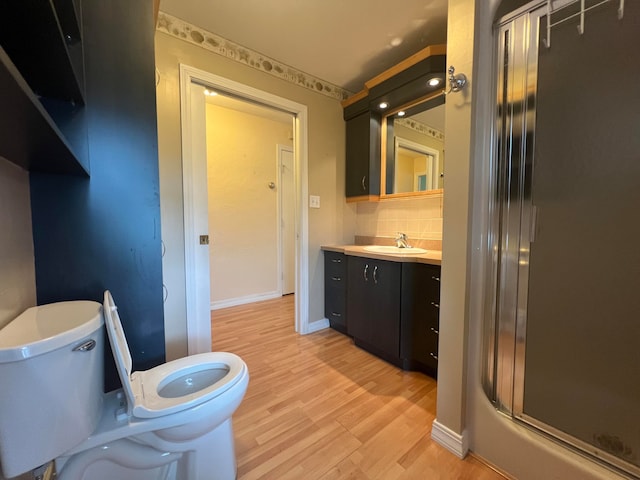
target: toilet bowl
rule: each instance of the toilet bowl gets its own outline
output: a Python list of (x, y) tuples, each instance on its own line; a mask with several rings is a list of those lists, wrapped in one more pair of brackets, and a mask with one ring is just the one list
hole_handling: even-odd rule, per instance
[[(0, 395), (0, 460), (5, 476), (13, 476), (34, 468), (50, 460), (55, 460), (58, 480), (104, 480), (118, 478), (134, 480), (230, 480), (236, 478), (236, 465), (231, 417), (244, 397), (249, 377), (246, 365), (237, 355), (224, 352), (204, 353), (172, 361), (143, 372), (133, 371), (131, 357), (118, 313), (111, 294), (106, 291), (102, 308), (96, 302), (65, 302), (66, 310), (47, 309), (54, 316), (61, 313), (85, 319), (91, 325), (71, 335), (68, 328), (63, 332), (66, 337), (56, 343), (57, 350), (33, 356), (34, 360), (40, 358), (39, 367), (60, 381), (55, 382), (56, 397), (64, 398), (70, 388), (63, 378), (92, 379), (93, 383), (84, 387), (75, 381), (69, 382), (85, 396), (79, 401), (71, 401), (72, 405), (55, 406), (33, 426), (33, 430), (46, 433), (41, 445), (35, 445), (36, 455), (22, 455), (22, 446), (15, 443), (5, 429), (15, 427), (7, 417), (28, 419), (30, 414), (19, 407), (22, 394), (18, 383), (14, 389), (13, 412), (4, 412)], [(101, 326), (103, 317), (123, 389), (102, 395), (102, 380), (102, 359), (103, 338)], [(59, 358), (82, 357), (70, 368), (60, 371), (47, 357), (56, 352)], [(19, 318), (0, 331), (0, 370), (18, 370), (10, 361), (3, 362), (3, 332)], [(78, 432), (76, 418), (88, 418)], [(66, 438), (66, 443), (55, 450), (59, 438)], [(21, 362), (33, 362), (32, 357), (26, 357)], [(28, 373), (31, 369), (23, 367), (20, 373)], [(96, 376), (101, 384), (96, 391)], [(31, 379), (23, 379), (23, 383), (32, 383)]]

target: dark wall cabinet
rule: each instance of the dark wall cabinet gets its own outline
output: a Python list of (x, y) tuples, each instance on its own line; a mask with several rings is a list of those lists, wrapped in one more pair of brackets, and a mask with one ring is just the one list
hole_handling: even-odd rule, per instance
[(79, 0), (58, 0), (45, 2), (33, 0), (0, 2), (0, 94), (3, 102), (0, 111), (0, 156), (30, 171), (86, 176), (89, 171), (86, 122), (84, 116), (85, 92), (83, 42)]
[[(380, 197), (381, 169), (381, 137), (385, 132), (381, 132), (383, 115), (387, 113), (442, 90), (442, 84), (430, 87), (428, 81), (434, 77), (444, 80), (446, 67), (446, 45), (434, 45), (424, 49), (365, 83), (365, 89), (342, 102), (344, 119), (346, 123), (346, 193), (347, 201), (375, 201)], [(381, 102), (387, 103), (388, 107), (384, 109), (380, 107)], [(392, 140), (387, 146), (393, 146)]]
[(331, 327), (343, 333), (347, 333), (346, 296), (347, 267), (346, 262), (346, 256), (341, 253), (326, 251), (324, 255), (325, 261), (325, 315), (329, 320)]
[(372, 197), (378, 197), (380, 193), (380, 182), (381, 116), (378, 112), (370, 111), (367, 97), (345, 108), (344, 113), (346, 124), (346, 197), (350, 200), (368, 200)]

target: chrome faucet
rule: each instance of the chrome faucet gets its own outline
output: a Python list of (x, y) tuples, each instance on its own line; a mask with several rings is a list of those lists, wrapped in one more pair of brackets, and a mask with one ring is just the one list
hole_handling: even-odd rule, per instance
[(395, 239), (396, 247), (401, 248), (411, 248), (411, 247), (408, 242), (408, 238), (406, 234), (399, 232), (398, 231), (398, 235)]

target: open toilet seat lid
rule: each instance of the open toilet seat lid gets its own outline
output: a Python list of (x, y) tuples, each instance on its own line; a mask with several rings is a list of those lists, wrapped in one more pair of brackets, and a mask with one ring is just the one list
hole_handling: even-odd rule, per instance
[[(145, 371), (132, 372), (132, 359), (116, 306), (109, 291), (105, 291), (103, 308), (105, 323), (117, 369), (127, 401), (127, 414), (142, 418), (151, 418), (170, 414), (190, 408), (205, 402), (221, 394), (237, 383), (246, 369), (245, 363), (235, 354), (224, 352), (203, 353), (174, 360)], [(220, 373), (214, 377), (209, 376), (212, 381), (201, 388), (190, 391), (186, 389), (184, 395), (161, 395), (162, 388), (173, 382), (183, 382), (202, 373), (217, 371)]]

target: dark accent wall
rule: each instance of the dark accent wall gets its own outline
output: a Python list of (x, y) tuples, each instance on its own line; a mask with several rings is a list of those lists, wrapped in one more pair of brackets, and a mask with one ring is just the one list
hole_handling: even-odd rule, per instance
[[(85, 112), (90, 174), (88, 179), (61, 175), (34, 173), (30, 175), (37, 292), (38, 304), (78, 299), (102, 300), (105, 288), (111, 291), (118, 306), (136, 370), (145, 370), (165, 361), (160, 222), (159, 185), (156, 115), (153, 5), (151, 0), (83, 0), (82, 5), (82, 23), (86, 93)], [(107, 347), (106, 389), (110, 390), (119, 386), (110, 351)]]

